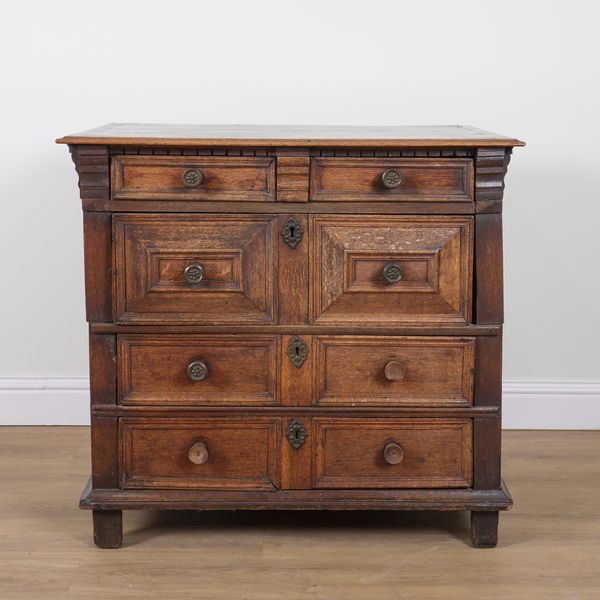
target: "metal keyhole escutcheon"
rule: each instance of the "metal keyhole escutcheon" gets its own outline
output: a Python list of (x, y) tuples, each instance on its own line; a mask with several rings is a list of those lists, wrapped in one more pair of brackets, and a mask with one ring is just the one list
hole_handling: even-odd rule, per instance
[(302, 422), (297, 419), (293, 419), (289, 424), (287, 428), (286, 435), (288, 441), (293, 448), (297, 450), (303, 445), (306, 440), (307, 436), (307, 431), (305, 427)]
[(286, 222), (281, 232), (285, 242), (289, 247), (293, 249), (297, 247), (301, 240), (304, 232), (301, 225), (294, 217), (290, 217)]
[(288, 358), (296, 368), (300, 368), (304, 363), (307, 357), (309, 351), (308, 347), (304, 341), (300, 338), (298, 336), (294, 336), (290, 341), (288, 345), (287, 352)]

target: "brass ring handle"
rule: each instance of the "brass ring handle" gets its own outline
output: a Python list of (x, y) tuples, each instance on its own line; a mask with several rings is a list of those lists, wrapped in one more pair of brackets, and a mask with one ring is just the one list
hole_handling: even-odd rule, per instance
[(208, 376), (209, 370), (207, 365), (202, 359), (196, 359), (189, 363), (187, 370), (187, 374), (190, 380), (198, 382), (204, 380)]
[(399, 361), (395, 360), (391, 360), (385, 365), (384, 369), (385, 377), (390, 381), (400, 381), (404, 379), (406, 374), (406, 367)]
[(387, 188), (391, 189), (399, 187), (402, 181), (401, 175), (399, 171), (395, 169), (388, 169), (383, 172), (381, 178), (382, 184)]
[(198, 187), (202, 182), (204, 178), (202, 172), (197, 169), (191, 168), (183, 171), (181, 178), (182, 181), (185, 186), (191, 188)]
[(184, 274), (185, 281), (189, 284), (194, 285), (199, 284), (202, 280), (204, 276), (204, 270), (201, 264), (193, 264), (186, 267)]
[(402, 273), (399, 265), (395, 263), (388, 263), (383, 268), (383, 277), (386, 283), (393, 284), (399, 282), (402, 278)]
[(403, 460), (404, 456), (404, 451), (400, 445), (393, 441), (387, 443), (384, 448), (383, 454), (386, 462), (391, 465), (399, 464)]
[(198, 465), (205, 464), (209, 458), (209, 454), (208, 447), (205, 443), (201, 442), (197, 442), (192, 445), (188, 451), (188, 457), (191, 462)]

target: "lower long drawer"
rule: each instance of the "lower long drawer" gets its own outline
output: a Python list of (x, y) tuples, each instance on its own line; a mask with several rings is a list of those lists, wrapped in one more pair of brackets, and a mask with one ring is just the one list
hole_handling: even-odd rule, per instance
[(206, 416), (190, 418), (132, 417), (121, 418), (119, 427), (121, 487), (126, 488), (261, 490), (326, 488), (331, 489), (426, 488), (451, 488), (470, 487), (472, 480), (472, 420), (463, 418), (428, 418), (316, 416), (260, 416), (257, 410), (256, 415), (244, 417), (224, 416)]
[[(475, 367), (475, 341), (474, 337), (428, 336), (382, 336), (322, 335), (294, 337), (287, 343), (276, 334), (211, 334), (129, 334), (118, 336), (118, 402), (123, 405), (188, 406), (242, 406), (313, 405), (333, 407), (356, 406), (370, 407), (381, 406), (470, 406), (473, 402), (473, 375)], [(298, 386), (304, 391), (291, 393)]]

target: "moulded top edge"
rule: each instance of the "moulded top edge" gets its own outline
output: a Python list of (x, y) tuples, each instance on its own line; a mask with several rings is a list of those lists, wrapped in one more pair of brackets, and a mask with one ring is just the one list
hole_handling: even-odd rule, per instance
[(449, 126), (297, 126), (289, 125), (186, 125), (152, 124), (113, 123), (57, 139), (56, 143), (90, 145), (160, 146), (221, 146), (259, 146), (274, 147), (278, 146), (299, 147), (330, 146), (378, 147), (505, 147), (524, 146), (525, 142), (468, 126), (453, 125)]

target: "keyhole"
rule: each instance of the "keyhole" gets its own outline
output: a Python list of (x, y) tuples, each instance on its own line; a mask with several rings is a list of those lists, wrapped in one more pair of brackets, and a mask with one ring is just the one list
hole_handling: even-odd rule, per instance
[(294, 336), (290, 341), (286, 350), (287, 356), (294, 366), (297, 368), (301, 367), (307, 357), (308, 349), (305, 343), (300, 339)]
[(290, 237), (293, 238), (295, 237), (295, 227), (293, 226), (291, 226), (289, 230), (290, 234)]
[(304, 426), (300, 421), (294, 420), (288, 426), (286, 434), (287, 439), (294, 449), (297, 450), (302, 446), (305, 441), (307, 436), (307, 432)]

